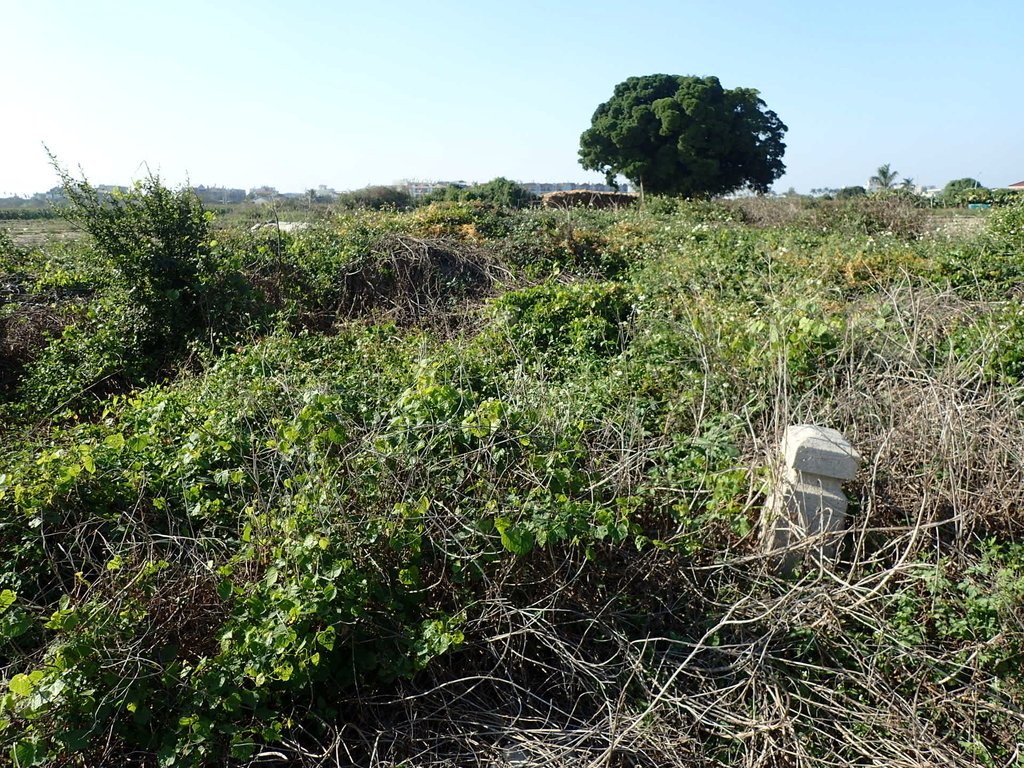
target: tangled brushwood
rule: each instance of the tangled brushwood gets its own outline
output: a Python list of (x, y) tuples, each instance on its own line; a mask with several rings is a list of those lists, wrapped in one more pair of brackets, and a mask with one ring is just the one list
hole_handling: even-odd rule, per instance
[(511, 275), (479, 248), (455, 239), (426, 239), (395, 233), (384, 237), (365, 255), (353, 261), (341, 277), (338, 314), (344, 317), (352, 317), (377, 312), (401, 324), (464, 314), (467, 302), (480, 300), (491, 293), (500, 282), (509, 282)]
[[(643, 209), (505, 209), (472, 201), (443, 201), (414, 211), (346, 210), (292, 231), (214, 221), (187, 191), (170, 192), (153, 179), (113, 201), (78, 183), (69, 197), (89, 238), (35, 250), (0, 237), (0, 331), (0, 750), (11, 765), (598, 766), (1020, 766), (1024, 755), (1024, 316), (1018, 289), (1024, 270), (1024, 206), (995, 210), (977, 235), (936, 236), (924, 210), (885, 210), (885, 199), (802, 212), (793, 200), (745, 205), (648, 198)], [(780, 578), (761, 543), (760, 520), (783, 430), (796, 422), (838, 428), (865, 458), (850, 484), (849, 528), (837, 556)], [(913, 226), (878, 227), (914, 215)]]

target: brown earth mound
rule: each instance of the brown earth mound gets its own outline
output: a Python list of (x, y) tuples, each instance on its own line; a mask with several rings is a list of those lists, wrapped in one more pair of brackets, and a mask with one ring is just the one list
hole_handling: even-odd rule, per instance
[(635, 195), (615, 192), (601, 192), (586, 190), (573, 190), (569, 191), (559, 191), (547, 193), (541, 196), (541, 200), (544, 207), (559, 208), (566, 208), (578, 206), (583, 206), (597, 208), (621, 208), (632, 204), (639, 198)]

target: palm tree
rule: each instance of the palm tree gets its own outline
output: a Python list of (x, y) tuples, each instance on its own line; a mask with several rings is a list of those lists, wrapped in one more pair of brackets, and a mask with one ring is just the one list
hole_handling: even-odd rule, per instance
[(911, 177), (904, 177), (903, 181), (900, 184), (900, 188), (904, 190), (910, 191), (914, 191), (914, 179)]
[(869, 183), (872, 187), (876, 187), (882, 189), (890, 189), (894, 187), (896, 180), (899, 176), (898, 172), (891, 170), (889, 162), (877, 168), (877, 174), (869, 179)]

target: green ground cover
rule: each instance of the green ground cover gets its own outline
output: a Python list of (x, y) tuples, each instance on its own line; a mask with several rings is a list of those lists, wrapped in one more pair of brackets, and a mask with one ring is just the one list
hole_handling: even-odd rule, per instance
[[(1024, 543), (1022, 437), (1024, 206), (995, 210), (976, 234), (937, 235), (927, 213), (890, 199), (770, 209), (761, 202), (691, 203), (651, 198), (643, 211), (510, 210), (470, 201), (438, 203), (411, 211), (334, 211), (293, 232), (221, 225), (189, 194), (150, 181), (104, 205), (80, 185), (72, 214), (83, 238), (28, 247), (0, 237), (0, 745), (14, 765), (441, 764), (498, 764), (519, 756), (554, 765), (1020, 765), (1024, 724)], [(866, 458), (848, 491), (852, 525), (839, 563), (776, 579), (759, 543), (758, 520), (781, 430), (801, 421), (839, 428)]]

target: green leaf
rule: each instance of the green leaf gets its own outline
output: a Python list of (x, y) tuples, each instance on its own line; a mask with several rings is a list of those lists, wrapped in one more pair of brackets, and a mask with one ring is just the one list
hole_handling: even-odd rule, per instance
[(233, 586), (230, 580), (226, 579), (220, 581), (217, 588), (218, 595), (222, 601), (226, 601), (231, 597), (233, 590)]
[(46, 629), (69, 631), (74, 629), (79, 624), (79, 613), (74, 609), (59, 609), (52, 614), (51, 617), (44, 625)]
[(284, 681), (288, 681), (291, 677), (293, 673), (293, 665), (288, 662), (284, 662), (283, 664), (276, 666), (274, 671), (279, 680)]
[(25, 674), (16, 674), (11, 679), (8, 685), (11, 692), (16, 695), (22, 697), (27, 697), (31, 694), (33, 687), (33, 683), (30, 677)]
[[(241, 736), (236, 734), (232, 739), (231, 748), (231, 757), (240, 761), (248, 762), (256, 750), (256, 745), (252, 740), (245, 741), (241, 740)], [(235, 740), (238, 737), (238, 741)]]
[(7, 610), (16, 600), (16, 593), (9, 589), (0, 591), (0, 615), (4, 614)]
[(77, 752), (85, 749), (88, 744), (88, 731), (81, 729), (75, 729), (59, 734), (58, 738), (66, 751), (71, 752)]
[(519, 526), (513, 526), (506, 518), (499, 518), (495, 520), (495, 524), (500, 534), (502, 546), (507, 550), (517, 555), (525, 555), (533, 549), (535, 542), (535, 534)]
[(328, 650), (333, 650), (336, 637), (335, 629), (332, 625), (317, 633), (316, 638), (317, 643)]
[(35, 743), (26, 741), (20, 741), (12, 748), (12, 757), (14, 761), (14, 765), (21, 767), (39, 764), (41, 756), (39, 753), (39, 745)]

